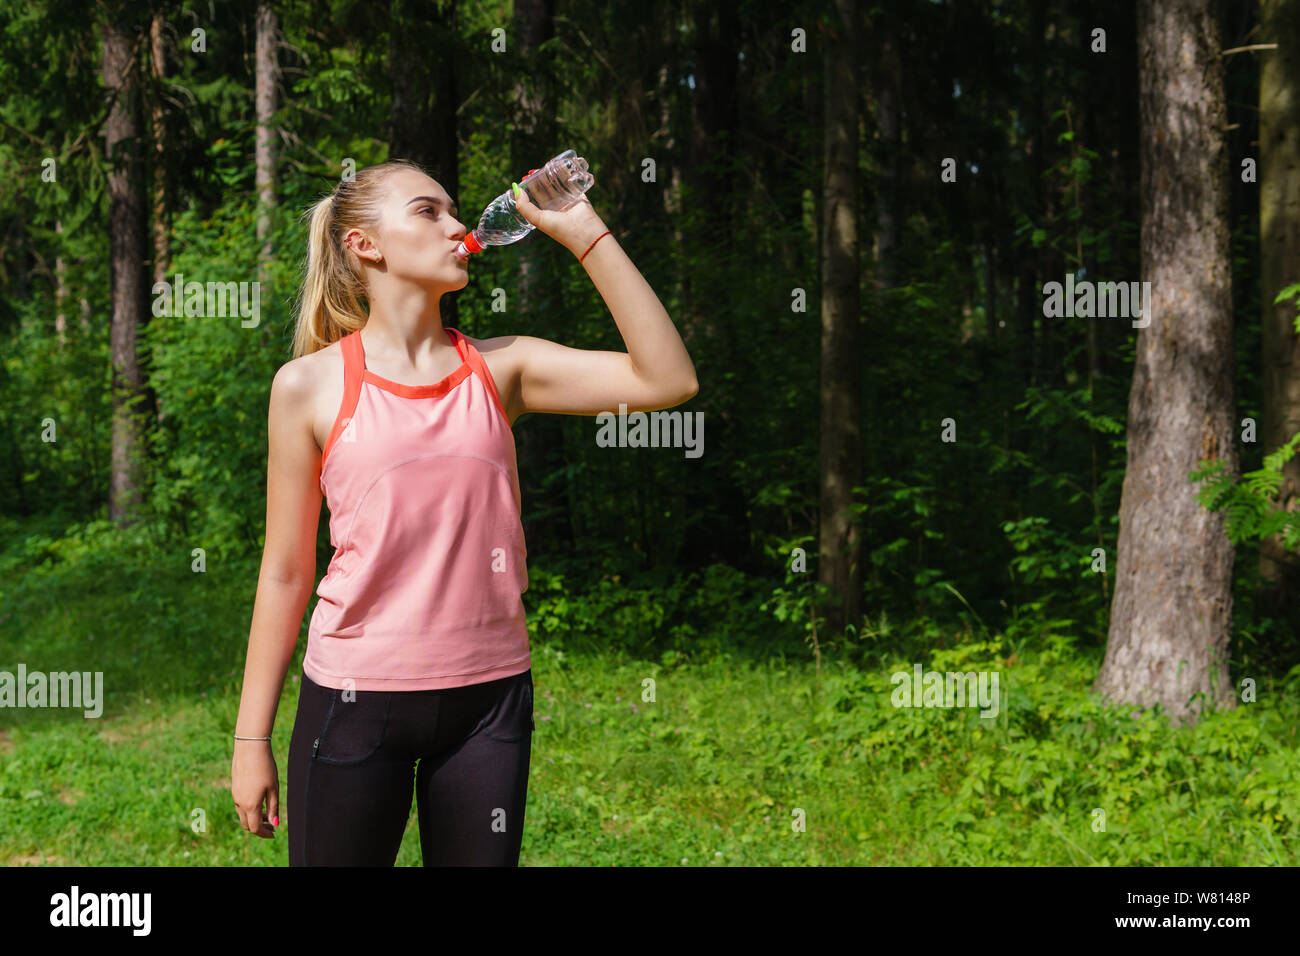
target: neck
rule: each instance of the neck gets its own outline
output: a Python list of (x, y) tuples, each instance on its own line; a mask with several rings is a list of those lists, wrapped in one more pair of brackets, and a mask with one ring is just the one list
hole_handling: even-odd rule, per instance
[(443, 327), (438, 298), (420, 288), (394, 302), (389, 296), (371, 301), (366, 329), (366, 340), (397, 352), (403, 352), (412, 357), (433, 343), (435, 350), (448, 344), (446, 336), (441, 331)]

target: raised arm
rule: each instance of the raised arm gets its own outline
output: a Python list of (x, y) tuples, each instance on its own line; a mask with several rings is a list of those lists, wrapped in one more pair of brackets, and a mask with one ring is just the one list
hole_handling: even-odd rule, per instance
[(699, 391), (694, 367), (678, 331), (655, 293), (611, 233), (590, 246), (607, 229), (587, 198), (564, 211), (541, 210), (523, 193), (515, 199), (520, 214), (564, 246), (581, 262), (606, 304), (622, 336), (627, 352), (617, 352), (575, 349), (536, 337), (516, 336), (510, 344), (519, 385), (512, 398), (511, 419), (526, 412), (594, 415), (604, 411), (617, 413), (621, 402), (628, 412), (660, 410), (683, 403)]

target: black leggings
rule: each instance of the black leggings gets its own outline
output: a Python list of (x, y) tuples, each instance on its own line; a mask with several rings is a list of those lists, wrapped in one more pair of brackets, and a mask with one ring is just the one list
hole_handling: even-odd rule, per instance
[(415, 788), (423, 863), (427, 866), (517, 866), (522, 839), (533, 726), (533, 690), (531, 669), (514, 676), (457, 688), (417, 691), (347, 691), (319, 686), (302, 673), (300, 697), (289, 750), (287, 809), (290, 866), (394, 866), (409, 816), (413, 783)]

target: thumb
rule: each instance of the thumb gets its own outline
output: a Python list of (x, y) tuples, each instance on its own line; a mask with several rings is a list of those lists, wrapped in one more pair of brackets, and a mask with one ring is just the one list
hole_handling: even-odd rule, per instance
[(537, 217), (540, 210), (533, 204), (525, 188), (517, 183), (512, 183), (512, 195), (516, 207), (524, 218), (533, 225), (537, 225)]
[(278, 827), (278, 805), (279, 801), (278, 796), (278, 788), (272, 787), (268, 793), (267, 806), (267, 816), (273, 827)]

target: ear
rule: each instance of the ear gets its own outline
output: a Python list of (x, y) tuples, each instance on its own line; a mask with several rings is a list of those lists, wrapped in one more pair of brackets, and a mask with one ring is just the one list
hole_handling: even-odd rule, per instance
[(360, 258), (377, 263), (382, 260), (382, 255), (377, 248), (367, 233), (360, 229), (354, 227), (346, 231), (342, 240), (345, 247), (349, 249)]

